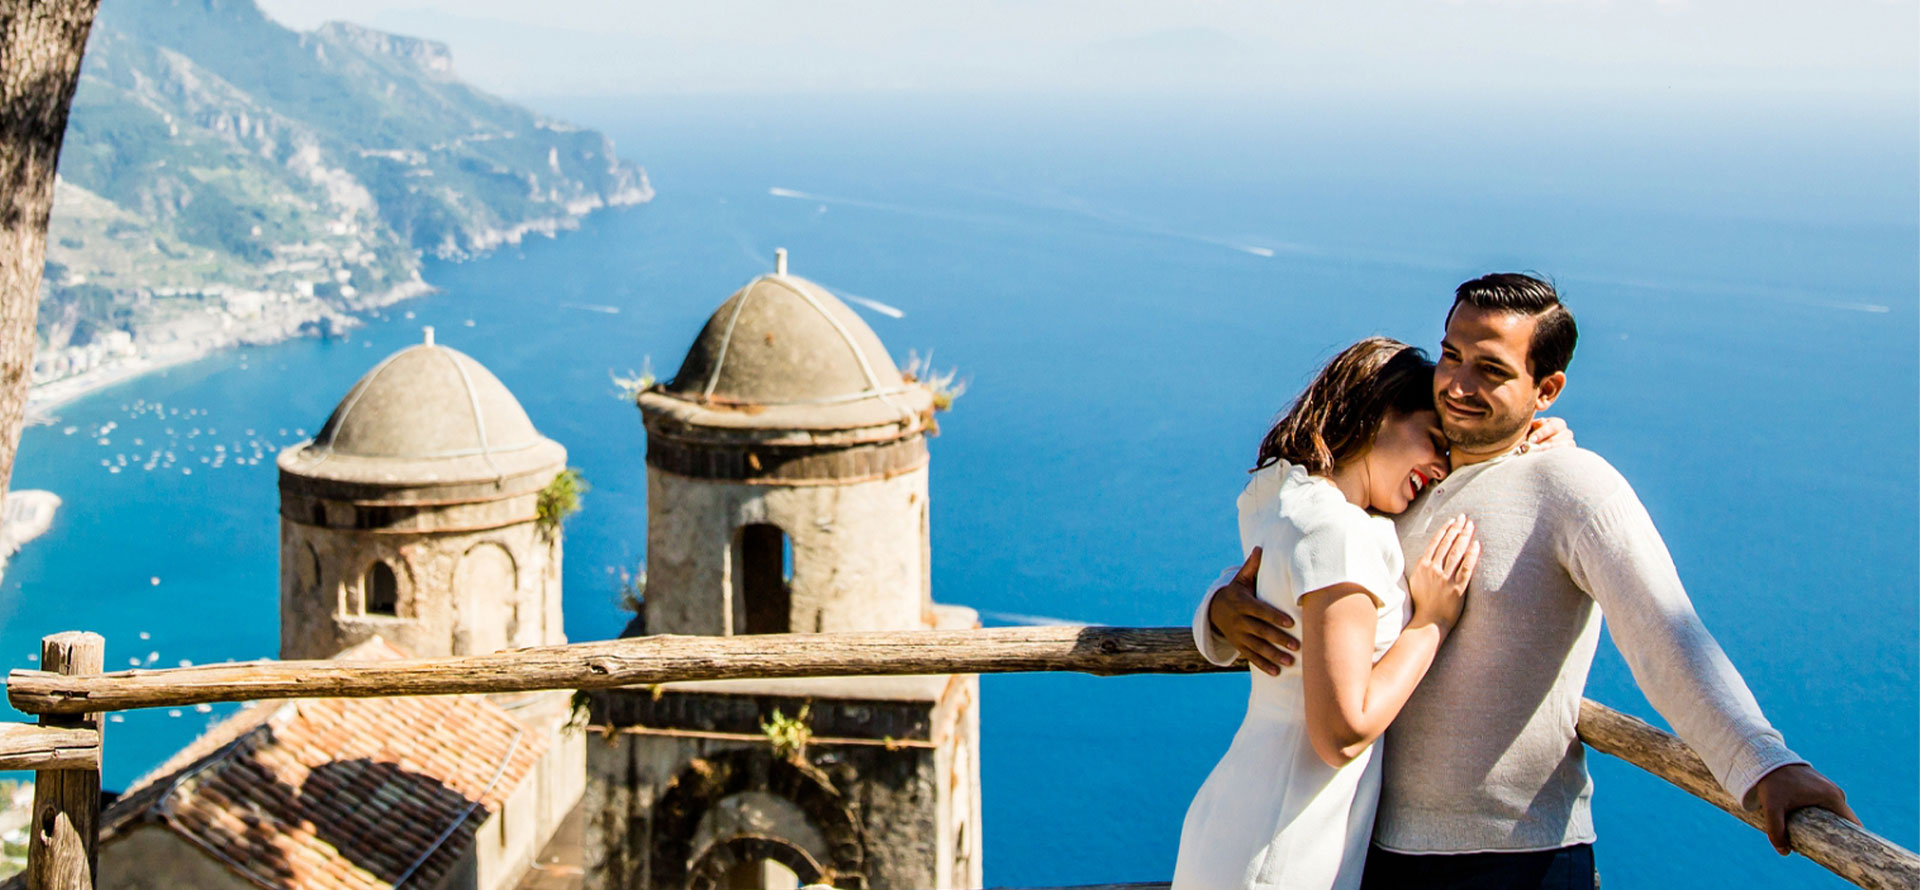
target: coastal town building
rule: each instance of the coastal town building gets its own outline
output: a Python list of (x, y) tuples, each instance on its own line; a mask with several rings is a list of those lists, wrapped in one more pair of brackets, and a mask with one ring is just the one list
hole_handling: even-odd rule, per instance
[[(258, 890), (263, 887), (326, 890), (385, 890), (392, 887), (455, 888), (512, 888), (538, 847), (536, 770), (549, 752), (547, 735), (482, 695), (274, 701), (251, 704), (227, 718), (136, 783), (102, 813), (98, 886), (104, 890)], [(339, 654), (354, 659), (396, 659), (404, 654), (375, 637)]]
[[(935, 396), (900, 371), (873, 330), (828, 290), (786, 271), (783, 251), (772, 274), (756, 278), (720, 305), (691, 346), (675, 378), (637, 396), (647, 435), (648, 565), (643, 632), (718, 635), (978, 627), (973, 610), (933, 603), (929, 570), (927, 443)], [(974, 676), (704, 681), (592, 694), (592, 730), (604, 738), (588, 746), (587, 881), (588, 887), (774, 888), (824, 882), (843, 887), (977, 887), (981, 883), (978, 680)]]
[[(584, 733), (572, 725), (568, 691), (482, 696), (310, 700), (252, 705), (218, 723), (119, 799), (103, 813), (101, 886), (121, 890), (169, 887), (510, 890), (520, 885), (581, 798), (585, 775)], [(428, 328), (425, 341), (382, 360), (346, 393), (315, 438), (280, 454), (282, 658), (364, 659), (480, 654), (516, 647), (563, 644), (558, 516), (541, 514), (542, 492), (565, 472), (565, 448), (539, 434), (516, 399), (486, 368), (458, 351), (436, 344)]]
[[(542, 492), (566, 471), (566, 449), (538, 433), (519, 402), (489, 370), (461, 352), (435, 343), (429, 327), (422, 343), (399, 351), (377, 364), (348, 391), (314, 439), (280, 454), (281, 598), (281, 658), (330, 658), (377, 637), (410, 656), (471, 655), (530, 646), (564, 644), (559, 516), (541, 513)], [(579, 802), (584, 782), (584, 735), (572, 728), (569, 692), (494, 695), (491, 701), (538, 739), (542, 755), (508, 801), (503, 824), (523, 827), (515, 864), (523, 871)], [(485, 890), (501, 886), (502, 878), (470, 885)], [(518, 876), (506, 866), (497, 875)]]
[[(163, 886), (484, 890), (610, 888), (976, 887), (980, 885), (979, 688), (972, 675), (703, 682), (593, 692), (577, 717), (570, 693), (301, 701), (250, 705), (222, 721), (134, 786), (103, 814), (101, 886), (129, 890)], [(673, 380), (637, 394), (647, 439), (649, 577), (641, 613), (627, 633), (727, 635), (978, 627), (975, 612), (931, 599), (927, 449), (937, 394), (898, 367), (871, 328), (823, 287), (787, 273), (783, 251), (772, 274), (754, 279), (715, 311)], [(423, 341), (383, 359), (349, 389), (315, 437), (279, 454), (282, 659), (370, 659), (479, 654), (562, 642), (561, 538), (552, 492), (570, 481), (565, 448), (540, 434), (507, 387), (471, 357), (434, 342), (430, 327)]]
[(538, 433), (515, 397), (487, 369), (461, 352), (433, 343), (430, 328), (424, 343), (403, 349), (377, 364), (349, 390), (312, 441), (291, 447), (279, 455), (281, 551), (281, 658), (323, 658), (375, 635), (416, 656), (477, 654), (518, 647), (563, 643), (560, 582), (561, 549), (556, 526), (537, 515), (540, 492), (565, 470), (566, 449)]

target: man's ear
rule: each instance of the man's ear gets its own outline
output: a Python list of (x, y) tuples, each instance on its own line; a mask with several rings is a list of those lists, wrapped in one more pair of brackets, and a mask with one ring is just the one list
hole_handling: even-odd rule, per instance
[(1562, 393), (1566, 383), (1566, 376), (1564, 371), (1558, 371), (1538, 381), (1537, 386), (1535, 412), (1547, 411)]

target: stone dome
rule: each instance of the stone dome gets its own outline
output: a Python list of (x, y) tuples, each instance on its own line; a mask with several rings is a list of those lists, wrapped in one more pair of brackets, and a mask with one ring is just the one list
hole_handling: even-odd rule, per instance
[(539, 434), (516, 398), (488, 369), (462, 352), (433, 343), (430, 328), (425, 343), (397, 351), (370, 370), (348, 391), (312, 441), (286, 450), (279, 462), (282, 469), (301, 475), (355, 482), (438, 483), (504, 478), (564, 461), (564, 449)]
[(639, 397), (642, 409), (672, 414), (685, 423), (708, 426), (798, 429), (840, 429), (916, 421), (932, 404), (924, 388), (907, 382), (878, 336), (850, 307), (816, 283), (784, 272), (784, 261), (779, 272), (756, 278), (721, 304), (692, 343), (676, 376)]

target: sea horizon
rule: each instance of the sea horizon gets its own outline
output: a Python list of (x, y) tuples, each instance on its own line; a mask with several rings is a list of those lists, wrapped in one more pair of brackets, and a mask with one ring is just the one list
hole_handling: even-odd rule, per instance
[[(383, 308), (345, 337), (236, 349), (117, 384), (63, 406), (61, 423), (26, 431), (13, 485), (54, 490), (67, 506), (0, 578), (0, 649), (19, 668), (41, 634), (83, 628), (107, 635), (109, 668), (269, 657), (278, 648), (274, 453), (313, 432), (359, 375), (428, 326), (497, 373), (594, 486), (566, 536), (567, 631), (574, 641), (618, 635), (613, 578), (645, 559), (644, 435), (611, 379), (647, 365), (666, 378), (708, 313), (786, 247), (795, 273), (902, 313), (862, 312), (899, 362), (913, 349), (970, 381), (932, 445), (934, 596), (1000, 619), (1178, 626), (1221, 566), (1238, 560), (1231, 507), (1260, 431), (1317, 365), (1346, 342), (1380, 332), (1432, 349), (1454, 283), (1496, 268), (1540, 271), (1560, 283), (1583, 328), (1561, 417), (1631, 480), (1659, 524), (1701, 614), (1791, 745), (1847, 788), (1868, 827), (1911, 849), (1917, 830), (1916, 543), (1920, 543), (1920, 265), (1913, 142), (1886, 111), (1791, 105), (1544, 108), (1509, 129), (1511, 106), (1409, 111), (1115, 100), (1083, 103), (885, 96), (556, 100), (542, 111), (605, 131), (652, 176), (659, 197), (468, 263), (428, 262), (425, 278), (441, 292)], [(989, 886), (1165, 879), (1186, 801), (1222, 751), (1244, 708), (1244, 677), (1096, 678), (1030, 675), (983, 679), (984, 852)], [(1838, 885), (1805, 860), (1776, 861), (1758, 833), (1621, 763), (1594, 756), (1600, 868), (1610, 886)], [(226, 710), (136, 713), (108, 726), (107, 787), (122, 787)], [(1657, 721), (1609, 641), (1595, 666), (1589, 696)], [(247, 460), (179, 460), (171, 471), (126, 469), (169, 429)]]

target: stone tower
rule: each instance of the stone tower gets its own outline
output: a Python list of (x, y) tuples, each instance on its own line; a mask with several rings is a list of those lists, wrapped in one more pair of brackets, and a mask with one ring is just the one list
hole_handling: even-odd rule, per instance
[(425, 343), (404, 349), (376, 365), (349, 390), (313, 441), (290, 447), (278, 457), (281, 500), (281, 658), (325, 658), (377, 635), (411, 655), (426, 656), (485, 653), (506, 648), (563, 643), (559, 541), (535, 519), (538, 492), (565, 469), (566, 449), (537, 432), (514, 396), (483, 366), (456, 350), (433, 344), (430, 328)]
[[(932, 393), (904, 377), (870, 327), (829, 291), (787, 272), (782, 251), (773, 274), (756, 278), (720, 305), (692, 344), (675, 378), (638, 396), (647, 436), (648, 526), (644, 632), (713, 635), (901, 630), (978, 626), (972, 609), (934, 605), (930, 594), (927, 437), (933, 409)], [(933, 677), (685, 682), (646, 691), (610, 691), (594, 695), (594, 721), (609, 743), (589, 745), (589, 886), (611, 888), (791, 887), (820, 881), (844, 887), (979, 887), (978, 678)], [(776, 709), (786, 719), (804, 713), (813, 741), (801, 751), (771, 743)]]
[[(537, 517), (538, 494), (565, 469), (566, 449), (538, 433), (516, 398), (489, 370), (459, 351), (435, 344), (429, 327), (422, 344), (403, 349), (374, 366), (345, 395), (313, 440), (288, 448), (279, 455), (282, 659), (328, 658), (377, 636), (407, 656), (479, 655), (508, 648), (563, 644), (560, 531)], [(499, 844), (514, 836), (521, 851), (538, 851), (580, 799), (585, 779), (584, 734), (569, 731), (570, 693), (556, 691), (489, 696), (531, 731), (547, 737), (545, 751), (530, 777), (503, 805)]]

